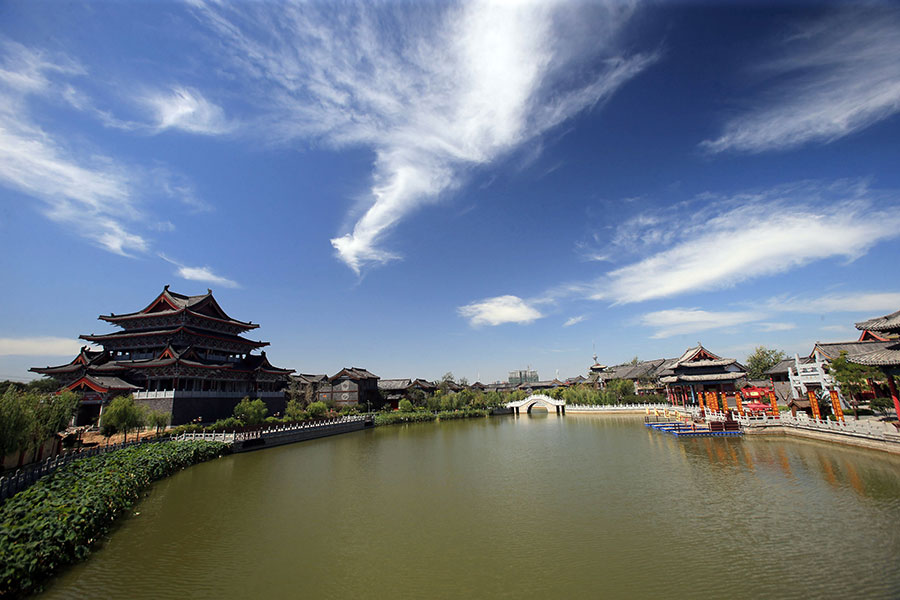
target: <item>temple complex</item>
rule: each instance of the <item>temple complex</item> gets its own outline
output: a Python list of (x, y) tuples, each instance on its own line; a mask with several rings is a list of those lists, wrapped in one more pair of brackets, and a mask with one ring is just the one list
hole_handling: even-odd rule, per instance
[(202, 295), (188, 296), (172, 292), (166, 287), (146, 308), (133, 313), (102, 315), (98, 318), (119, 327), (123, 330), (101, 335), (80, 335), (81, 339), (102, 346), (102, 351), (85, 348), (69, 363), (55, 367), (33, 368), (29, 370), (55, 378), (64, 388), (82, 393), (83, 401), (75, 422), (85, 424), (97, 421), (104, 405), (114, 396), (132, 394), (137, 402), (153, 409), (171, 413), (173, 425), (198, 419), (207, 422), (229, 416), (242, 397), (262, 398), (269, 406), (269, 414), (284, 412), (285, 390), (292, 370), (275, 367), (268, 360), (264, 351), (255, 356), (252, 352), (269, 344), (244, 338), (241, 334), (257, 328), (257, 324), (236, 320), (227, 315), (213, 297), (211, 290)]
[(848, 360), (855, 363), (878, 368), (884, 373), (897, 416), (900, 418), (900, 398), (894, 377), (900, 375), (900, 325), (900, 310), (893, 313), (855, 324), (856, 328), (863, 332), (860, 339), (868, 335), (883, 341), (884, 347), (874, 348), (871, 351), (853, 356), (848, 356)]

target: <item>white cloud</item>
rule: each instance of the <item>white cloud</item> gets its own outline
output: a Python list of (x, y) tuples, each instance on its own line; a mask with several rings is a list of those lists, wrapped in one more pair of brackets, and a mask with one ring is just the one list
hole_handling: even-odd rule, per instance
[(640, 325), (655, 328), (655, 332), (651, 337), (657, 339), (715, 329), (720, 329), (757, 321), (763, 317), (760, 313), (749, 311), (708, 311), (697, 308), (677, 308), (646, 313), (639, 318)]
[(223, 109), (217, 105), (205, 99), (199, 91), (182, 87), (176, 87), (167, 92), (156, 92), (149, 95), (142, 100), (151, 110), (155, 119), (155, 128), (160, 131), (168, 129), (177, 129), (192, 133), (211, 135), (225, 134), (233, 128), (226, 118)]
[(183, 266), (178, 268), (177, 273), (179, 276), (187, 280), (205, 282), (219, 285), (231, 288), (238, 287), (238, 284), (234, 281), (217, 275), (213, 273), (210, 267), (189, 267)]
[(831, 15), (786, 42), (785, 57), (762, 65), (761, 70), (785, 83), (777, 83), (755, 107), (728, 122), (719, 138), (703, 142), (702, 146), (712, 152), (732, 151), (757, 152), (793, 147), (810, 142), (831, 142), (900, 112), (900, 11), (883, 7), (867, 10), (852, 10)]
[(489, 163), (585, 109), (602, 102), (654, 60), (654, 56), (630, 55), (614, 47), (614, 37), (634, 9), (629, 3), (612, 2), (577, 5), (551, 2), (515, 3), (470, 2), (464, 5), (421, 4), (397, 10), (389, 4), (343, 6), (337, 15), (327, 4), (275, 5), (265, 3), (221, 4), (195, 2), (198, 14), (216, 33), (215, 46), (229, 52), (231, 65), (261, 85), (256, 101), (264, 112), (262, 129), (270, 142), (315, 138), (336, 146), (362, 145), (375, 150), (372, 188), (354, 213), (345, 233), (331, 240), (339, 258), (358, 274), (365, 265), (390, 261), (399, 257), (381, 246), (386, 234), (408, 214), (459, 186), (470, 168)]
[(54, 337), (43, 337), (0, 338), (0, 356), (70, 356), (78, 353), (80, 349), (85, 343), (70, 338)]
[(889, 197), (874, 192), (864, 184), (841, 182), (827, 186), (806, 182), (752, 194), (742, 194), (710, 204), (707, 208), (682, 215), (679, 236), (672, 246), (635, 263), (611, 271), (596, 283), (593, 298), (626, 303), (730, 287), (745, 280), (787, 271), (821, 259), (839, 257), (852, 260), (864, 254), (877, 242), (900, 236), (900, 212), (896, 195)]
[(765, 332), (784, 331), (792, 330), (797, 327), (795, 323), (783, 322), (760, 322), (759, 325), (761, 330)]
[(230, 279), (215, 274), (211, 268), (207, 266), (197, 267), (186, 266), (161, 253), (157, 255), (167, 262), (177, 267), (176, 271), (176, 275), (186, 280), (203, 282), (230, 288), (235, 288), (240, 287), (238, 283)]
[(147, 250), (147, 241), (124, 223), (138, 217), (127, 171), (110, 157), (86, 155), (72, 151), (31, 121), (26, 100), (33, 95), (52, 96), (59, 93), (60, 87), (52, 77), (81, 75), (82, 70), (65, 57), (50, 58), (16, 43), (3, 42), (4, 55), (0, 61), (0, 183), (42, 200), (47, 216), (67, 226), (110, 252), (124, 255)]
[(544, 316), (518, 296), (510, 295), (505, 295), (486, 299), (458, 308), (458, 312), (462, 317), (467, 318), (472, 326), (488, 325), (493, 326), (509, 323), (527, 324)]
[(583, 315), (578, 315), (580, 316), (575, 316), (567, 319), (563, 325), (563, 327), (569, 327), (581, 322), (583, 322), (587, 317)]
[(799, 312), (815, 314), (839, 312), (872, 313), (871, 317), (879, 316), (890, 313), (900, 309), (900, 292), (860, 292), (848, 294), (832, 294), (814, 298), (792, 297), (777, 297), (769, 299), (766, 303), (766, 307), (771, 310), (786, 312)]

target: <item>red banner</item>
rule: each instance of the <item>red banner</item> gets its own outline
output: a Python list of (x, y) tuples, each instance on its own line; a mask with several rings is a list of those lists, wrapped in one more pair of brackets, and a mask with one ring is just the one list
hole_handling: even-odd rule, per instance
[(769, 390), (768, 395), (772, 410), (774, 416), (779, 416), (780, 412), (777, 406), (777, 398), (774, 390)]
[(713, 412), (718, 412), (719, 410), (717, 396), (716, 392), (706, 392), (706, 397), (707, 403), (710, 407)]
[(817, 398), (814, 391), (809, 391), (807, 392), (812, 411), (812, 415), (815, 420), (820, 420), (821, 416)]
[(841, 406), (838, 392), (835, 390), (831, 390), (830, 395), (832, 403), (833, 410), (835, 417), (841, 421), (845, 421), (843, 411)]

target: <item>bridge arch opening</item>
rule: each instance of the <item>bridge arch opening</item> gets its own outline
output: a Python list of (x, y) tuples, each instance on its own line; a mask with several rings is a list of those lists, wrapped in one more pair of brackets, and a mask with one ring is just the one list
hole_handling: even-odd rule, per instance
[(534, 394), (522, 400), (507, 403), (507, 408), (511, 408), (516, 415), (524, 413), (531, 414), (533, 409), (538, 408), (544, 408), (549, 414), (565, 415), (565, 401), (560, 399), (555, 399), (549, 396), (542, 394)]

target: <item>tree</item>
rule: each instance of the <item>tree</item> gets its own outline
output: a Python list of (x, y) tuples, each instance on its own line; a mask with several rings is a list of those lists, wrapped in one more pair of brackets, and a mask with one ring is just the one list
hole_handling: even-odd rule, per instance
[(873, 398), (869, 403), (869, 407), (874, 411), (877, 411), (882, 414), (886, 414), (893, 406), (893, 402), (892, 399), (883, 397)]
[[(79, 396), (67, 390), (58, 394), (40, 395), (33, 393), (27, 394), (29, 403), (34, 413), (32, 432), (32, 443), (35, 450), (40, 449), (46, 440), (50, 438), (60, 431), (65, 430), (68, 426), (76, 412), (80, 403)], [(41, 456), (37, 456), (34, 460), (39, 460)]]
[(43, 377), (43, 378), (32, 380), (26, 385), (26, 389), (31, 392), (34, 392), (42, 394), (49, 394), (57, 391), (60, 387), (59, 382), (50, 377)]
[(147, 415), (147, 423), (151, 426), (155, 427), (156, 435), (159, 436), (161, 430), (163, 430), (171, 423), (171, 413), (160, 411), (150, 411)]
[(101, 430), (107, 438), (117, 431), (124, 432), (124, 441), (127, 442), (128, 432), (144, 425), (146, 421), (146, 412), (144, 407), (136, 405), (132, 396), (120, 396), (113, 399), (105, 408), (101, 416)]
[(318, 418), (324, 415), (328, 408), (326, 404), (320, 401), (312, 402), (312, 403), (306, 408), (311, 418)]
[(616, 403), (621, 403), (626, 396), (633, 396), (635, 390), (633, 381), (626, 379), (619, 379), (607, 381), (606, 391), (614, 395)]
[(766, 371), (775, 365), (786, 357), (785, 353), (781, 350), (771, 349), (764, 346), (757, 346), (754, 351), (746, 359), (748, 370), (749, 379), (764, 379)]
[(248, 397), (244, 397), (235, 407), (233, 413), (236, 418), (246, 425), (255, 425), (263, 422), (268, 411), (264, 402), (260, 399), (256, 399), (252, 401)]
[(286, 418), (291, 421), (299, 421), (304, 420), (309, 416), (296, 399), (292, 399), (286, 404), (285, 414)]
[(27, 398), (25, 394), (18, 391), (17, 386), (9, 385), (4, 393), (0, 398), (0, 459), (7, 454), (20, 450), (27, 442), (28, 432), (32, 430), (32, 423), (34, 415), (27, 403)]
[(854, 416), (858, 421), (858, 401), (857, 396), (869, 385), (867, 380), (878, 378), (882, 373), (876, 368), (849, 362), (846, 351), (842, 351), (838, 357), (830, 362), (829, 371), (839, 385), (842, 393), (849, 397), (850, 403), (854, 411)]
[(402, 399), (399, 403), (398, 407), (401, 412), (413, 412), (413, 406), (409, 399)]
[(637, 366), (640, 362), (639, 358), (638, 356), (634, 356), (632, 360), (631, 360), (629, 364), (633, 366)]
[(458, 384), (461, 386), (466, 387), (470, 384), (469, 383), (467, 378), (463, 376), (458, 379)]

